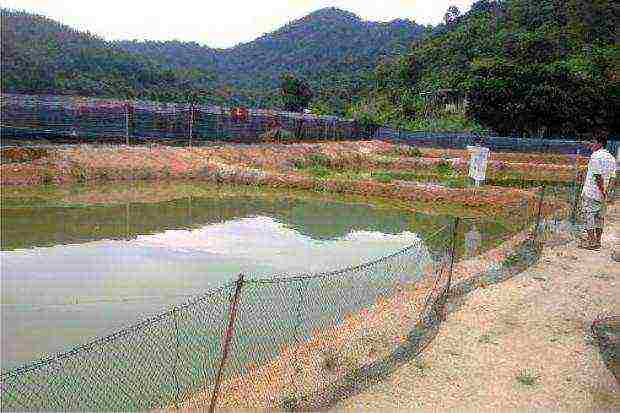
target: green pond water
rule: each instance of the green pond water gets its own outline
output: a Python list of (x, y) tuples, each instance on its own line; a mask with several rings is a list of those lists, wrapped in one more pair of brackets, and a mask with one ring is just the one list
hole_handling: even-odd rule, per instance
[[(2, 196), (0, 257), (1, 291), (2, 371), (7, 370), (39, 358), (68, 350), (97, 336), (103, 336), (236, 279), (238, 273), (255, 278), (266, 278), (276, 274), (284, 277), (338, 269), (361, 264), (389, 254), (427, 237), (449, 222), (449, 218), (378, 207), (369, 203), (295, 196), (227, 191), (223, 196), (185, 196), (179, 199), (157, 202), (134, 202), (78, 206), (73, 203), (51, 202), (43, 195), (34, 197)], [(504, 233), (508, 230), (500, 223), (490, 222), (476, 226), (466, 223), (459, 228), (459, 247), (466, 252), (465, 240), (478, 240), (475, 249), (488, 248), (485, 237)], [(430, 260), (429, 250), (446, 246), (446, 233), (422, 244), (419, 260)]]

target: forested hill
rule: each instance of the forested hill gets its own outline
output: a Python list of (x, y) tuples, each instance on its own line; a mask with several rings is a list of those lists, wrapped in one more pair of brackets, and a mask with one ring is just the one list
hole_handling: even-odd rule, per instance
[(34, 93), (59, 93), (127, 97), (137, 96), (161, 100), (186, 100), (188, 90), (202, 90), (210, 94), (210, 99), (229, 100), (251, 105), (278, 106), (280, 78), (286, 72), (308, 80), (314, 92), (315, 100), (324, 100), (341, 106), (362, 88), (368, 87), (375, 64), (381, 55), (394, 55), (408, 49), (412, 41), (420, 36), (426, 29), (407, 20), (397, 20), (386, 23), (367, 22), (348, 12), (328, 7), (312, 13), (256, 40), (227, 49), (214, 49), (191, 42), (141, 42), (131, 41), (109, 42), (88, 33), (83, 33), (44, 17), (2, 9), (2, 91)]
[[(553, 136), (574, 135), (599, 130), (618, 135), (620, 47), (617, 43), (618, 9), (614, 2), (607, 0), (479, 0), (465, 14), (451, 7), (445, 15), (445, 23), (433, 29), (433, 34), (394, 61), (377, 67), (377, 87), (357, 109), (358, 113), (380, 123), (397, 123), (410, 128), (424, 128), (429, 108), (429, 96), (445, 98), (439, 91), (449, 92), (449, 99), (467, 98), (468, 103), (465, 120), (493, 130), (503, 135)], [(454, 115), (439, 113), (444, 121)]]
[(344, 92), (355, 94), (357, 89), (366, 86), (377, 62), (382, 55), (392, 56), (406, 51), (414, 40), (420, 38), (425, 31), (424, 27), (407, 20), (396, 20), (384, 23), (364, 21), (354, 14), (335, 8), (325, 8), (312, 13), (256, 40), (227, 49), (213, 49), (193, 43), (173, 42), (148, 42), (125, 41), (116, 44), (124, 50), (145, 55), (172, 68), (195, 67), (212, 72), (219, 87), (229, 86), (233, 91), (245, 91), (250, 94), (254, 93), (256, 101), (269, 101), (278, 87), (282, 73), (289, 73), (307, 80), (319, 96), (323, 91), (328, 95)]
[(78, 31), (47, 18), (23, 12), (1, 9), (1, 66), (2, 72), (1, 87), (3, 92), (43, 94), (44, 93), (127, 98), (165, 96), (174, 97), (174, 91), (187, 81), (197, 81), (206, 75), (193, 71), (172, 71), (146, 57), (126, 52), (96, 36)]

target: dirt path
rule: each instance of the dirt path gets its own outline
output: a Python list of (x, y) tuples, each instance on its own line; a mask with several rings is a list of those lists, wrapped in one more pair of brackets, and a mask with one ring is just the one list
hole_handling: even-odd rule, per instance
[(462, 307), (450, 314), (431, 346), (416, 360), (409, 362), (383, 382), (340, 403), (334, 410), (343, 411), (398, 411), (411, 410), (434, 411), (456, 410), (461, 411), (533, 411), (620, 411), (620, 385), (604, 364), (597, 346), (590, 335), (590, 326), (593, 319), (602, 313), (620, 313), (620, 265), (610, 258), (612, 249), (620, 247), (620, 201), (608, 211), (608, 224), (600, 253), (578, 249), (574, 242), (564, 246), (546, 249), (537, 264), (513, 279), (468, 294)]

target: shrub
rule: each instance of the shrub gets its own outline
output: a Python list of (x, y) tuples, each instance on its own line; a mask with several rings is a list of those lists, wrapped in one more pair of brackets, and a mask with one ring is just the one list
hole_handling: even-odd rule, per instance
[(49, 154), (49, 150), (42, 148), (31, 148), (13, 147), (8, 148), (2, 148), (0, 151), (0, 158), (3, 163), (16, 162), (29, 162), (38, 159), (47, 157)]
[(321, 365), (320, 363), (322, 369), (329, 372), (333, 372), (337, 368), (339, 364), (339, 359), (338, 355), (335, 350), (331, 349), (326, 349), (323, 353), (321, 357)]
[(416, 147), (405, 145), (401, 145), (394, 147), (388, 154), (390, 155), (406, 157), (420, 157), (422, 156), (422, 152)]
[(309, 168), (308, 167), (307, 172), (313, 176), (320, 178), (328, 177), (331, 173), (331, 171), (327, 168), (323, 166), (313, 166)]
[(80, 166), (74, 166), (71, 170), (71, 175), (76, 182), (79, 183), (86, 183), (90, 178), (88, 171), (84, 168)]
[(306, 157), (308, 164), (306, 165), (311, 166), (317, 166), (330, 167), (332, 163), (330, 158), (327, 156), (323, 154), (319, 153), (312, 153), (314, 154), (310, 154)]
[(454, 171), (451, 164), (449, 162), (441, 160), (436, 166), (435, 169), (436, 173), (443, 175), (452, 175)]
[(535, 375), (532, 373), (525, 371), (521, 371), (518, 376), (517, 374), (516, 380), (520, 383), (527, 386), (532, 386), (536, 385), (539, 378), (539, 376)]
[(394, 178), (393, 173), (389, 172), (372, 172), (371, 174), (371, 178), (379, 182), (384, 183), (390, 183)]

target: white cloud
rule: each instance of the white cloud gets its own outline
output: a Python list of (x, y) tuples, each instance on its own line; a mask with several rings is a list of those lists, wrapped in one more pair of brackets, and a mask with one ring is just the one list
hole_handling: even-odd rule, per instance
[(108, 39), (136, 39), (193, 41), (213, 47), (229, 47), (241, 42), (247, 42), (276, 29), (315, 10), (325, 7), (336, 7), (353, 12), (365, 20), (386, 21), (398, 18), (415, 20), (418, 24), (438, 24), (449, 6), (455, 5), (465, 12), (474, 0), (377, 0), (373, 1), (351, 0), (309, 0), (215, 1), (187, 0), (165, 1), (158, 0), (138, 1), (118, 0), (96, 1), (74, 0), (3, 0), (2, 6), (41, 14), (83, 31), (87, 30)]

